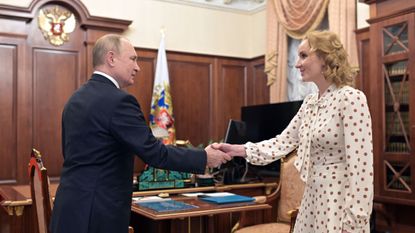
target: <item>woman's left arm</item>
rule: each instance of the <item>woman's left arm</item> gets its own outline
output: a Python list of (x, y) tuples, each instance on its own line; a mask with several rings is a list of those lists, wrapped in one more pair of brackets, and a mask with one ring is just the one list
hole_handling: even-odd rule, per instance
[(372, 211), (373, 193), (373, 156), (372, 133), (371, 118), (365, 95), (360, 91), (352, 89), (345, 90), (343, 111), (343, 122), (347, 168), (346, 189), (346, 202), (343, 211), (343, 230), (350, 232), (361, 232), (369, 223), (370, 216)]

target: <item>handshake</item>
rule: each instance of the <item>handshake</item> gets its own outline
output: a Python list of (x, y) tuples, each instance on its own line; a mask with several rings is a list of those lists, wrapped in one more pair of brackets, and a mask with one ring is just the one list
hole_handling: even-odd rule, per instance
[(224, 163), (231, 160), (233, 157), (237, 156), (242, 157), (246, 157), (246, 154), (244, 145), (237, 144), (219, 143), (213, 143), (205, 148), (205, 150), (207, 154), (207, 166), (210, 168), (214, 168), (219, 166)]

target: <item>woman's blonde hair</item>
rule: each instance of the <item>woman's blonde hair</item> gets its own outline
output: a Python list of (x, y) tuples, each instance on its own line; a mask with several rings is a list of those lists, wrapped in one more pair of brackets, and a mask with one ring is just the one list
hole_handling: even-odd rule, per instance
[(326, 80), (330, 81), (336, 84), (336, 86), (341, 86), (348, 85), (353, 86), (354, 82), (354, 79), (358, 72), (358, 67), (351, 67), (348, 61), (348, 57), (347, 53), (342, 44), (339, 38), (335, 33), (328, 31), (313, 31), (306, 34), (304, 40), (308, 40), (310, 48), (310, 52), (316, 52), (317, 56), (324, 60), (325, 66), (323, 69), (323, 74)]

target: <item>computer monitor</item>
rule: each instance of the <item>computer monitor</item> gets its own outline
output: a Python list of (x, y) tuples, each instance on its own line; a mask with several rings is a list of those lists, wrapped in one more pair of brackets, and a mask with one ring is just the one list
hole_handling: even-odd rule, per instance
[[(218, 169), (216, 177), (224, 184), (228, 184), (245, 183), (245, 178), (248, 171), (248, 164), (245, 158), (239, 157), (235, 157), (230, 161), (221, 165)], [(229, 121), (224, 140), (225, 143), (234, 144), (243, 144), (247, 142), (246, 133), (246, 127), (244, 122), (232, 119), (229, 120)]]
[(229, 121), (227, 130), (225, 135), (224, 142), (232, 144), (243, 144), (247, 142), (246, 133), (246, 126), (244, 122), (232, 119), (229, 120)]
[[(258, 142), (272, 138), (281, 133), (285, 129), (301, 107), (303, 101), (293, 101), (291, 102), (286, 102), (271, 104), (247, 106), (241, 108), (241, 119), (245, 124), (246, 130), (246, 134), (245, 134), (247, 141)], [(280, 165), (280, 161), (278, 160), (270, 164), (263, 166), (248, 165), (251, 172), (261, 177), (270, 176), (279, 176)]]
[[(230, 119), (224, 142), (234, 144), (243, 144), (249, 141), (252, 142), (258, 142), (272, 138), (279, 134), (284, 130), (301, 107), (302, 101), (295, 101), (291, 102), (287, 102), (272, 104), (248, 106), (241, 108), (241, 121)], [(280, 161), (278, 160), (270, 164), (263, 166), (258, 166), (250, 164), (247, 164), (245, 158), (237, 157), (220, 167), (219, 171), (222, 175), (223, 183), (227, 184), (238, 183), (243, 183), (252, 179), (260, 179), (264, 177), (278, 177), (280, 169)]]
[(246, 106), (241, 108), (241, 120), (245, 123), (246, 127), (246, 134), (247, 140), (253, 142), (257, 142), (269, 139), (281, 133), (287, 126), (298, 111), (303, 101), (294, 101), (290, 102), (284, 102), (272, 104), (258, 105)]

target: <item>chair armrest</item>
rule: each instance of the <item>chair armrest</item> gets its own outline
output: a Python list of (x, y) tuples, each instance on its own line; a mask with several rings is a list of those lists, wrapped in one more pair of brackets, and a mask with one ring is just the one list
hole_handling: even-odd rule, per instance
[[(263, 203), (271, 204), (275, 199), (279, 198), (280, 194), (280, 183), (275, 190), (270, 195), (264, 196), (257, 196), (253, 197), (255, 202), (258, 203), (265, 204)], [(239, 220), (232, 229), (231, 233), (232, 232), (234, 232), (237, 230), (250, 225), (249, 217), (246, 212), (242, 212), (241, 211)], [(264, 223), (272, 221), (265, 213), (264, 215)]]
[(291, 210), (286, 213), (290, 216), (291, 219), (290, 222), (290, 233), (292, 233), (294, 229), (294, 227), (298, 213), (299, 213), (299, 208), (298, 208)]
[(267, 197), (265, 196), (254, 196), (253, 199), (254, 197), (254, 202), (259, 204), (263, 204), (267, 202)]
[(129, 226), (128, 231), (128, 233), (134, 233), (134, 231), (133, 227)]

